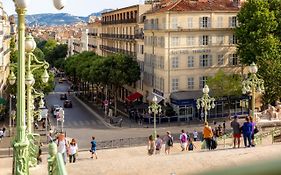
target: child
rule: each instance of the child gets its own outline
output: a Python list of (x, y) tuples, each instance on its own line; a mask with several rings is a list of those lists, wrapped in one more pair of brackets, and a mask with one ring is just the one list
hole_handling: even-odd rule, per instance
[(193, 143), (192, 139), (190, 139), (188, 147), (188, 151), (193, 151), (194, 148), (196, 148), (194, 144)]
[(91, 146), (91, 150), (90, 151), (92, 155), (91, 157), (93, 160), (93, 155), (95, 155), (96, 159), (98, 158), (97, 155), (96, 150), (97, 144), (94, 136), (92, 137)]

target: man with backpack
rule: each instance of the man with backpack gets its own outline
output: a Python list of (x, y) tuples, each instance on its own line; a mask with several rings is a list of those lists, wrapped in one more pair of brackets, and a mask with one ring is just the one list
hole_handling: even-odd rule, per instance
[(181, 131), (182, 133), (180, 135), (180, 142), (182, 150), (182, 151), (186, 150), (187, 146), (187, 135), (183, 129)]
[(174, 146), (173, 145), (173, 137), (171, 136), (171, 132), (169, 131), (167, 131), (167, 134), (165, 138), (165, 152), (166, 154), (170, 154), (170, 147)]

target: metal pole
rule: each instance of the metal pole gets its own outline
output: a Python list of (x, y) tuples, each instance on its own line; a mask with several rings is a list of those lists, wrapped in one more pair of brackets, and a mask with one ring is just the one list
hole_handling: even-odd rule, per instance
[(11, 119), (12, 115), (11, 117), (12, 103), (12, 96), (10, 93), (9, 106), (9, 137), (11, 137), (12, 125), (12, 117)]
[(25, 112), (25, 42), (25, 15), (26, 9), (23, 9), (16, 7), (16, 11), (18, 15), (18, 47), (19, 53), (17, 63), (18, 68), (17, 69), (17, 111), (16, 116), (17, 124), (16, 128), (17, 128), (16, 138), (14, 143), (13, 145), (15, 154), (14, 155), (15, 165), (14, 163), (13, 171), (15, 175), (24, 175), (29, 174), (28, 157), (28, 141), (26, 137), (26, 126), (25, 121), (26, 123)]
[(256, 88), (255, 90), (255, 85), (253, 85), (252, 90), (252, 116), (254, 120), (255, 121), (256, 121), (255, 112), (255, 94)]
[(156, 133), (157, 135), (156, 130), (156, 111), (154, 111), (154, 139), (156, 139)]
[(205, 111), (204, 116), (205, 117), (204, 121), (207, 122), (207, 107), (204, 107)]
[[(26, 93), (27, 97), (26, 102), (27, 100), (26, 106), (27, 104), (26, 108), (27, 112), (26, 111), (27, 125), (27, 134), (31, 134), (32, 132), (32, 121), (31, 117), (32, 119), (31, 104), (31, 86), (32, 85), (28, 84), (26, 86)], [(30, 54), (28, 54), (27, 63), (27, 68), (26, 73), (28, 77), (29, 77), (31, 73), (30, 74), (30, 69), (31, 61)]]

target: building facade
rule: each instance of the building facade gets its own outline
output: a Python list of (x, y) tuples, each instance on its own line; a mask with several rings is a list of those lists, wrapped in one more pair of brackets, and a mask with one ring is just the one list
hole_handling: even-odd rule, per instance
[(92, 51), (99, 55), (102, 55), (102, 52), (101, 48), (102, 42), (101, 36), (102, 32), (102, 27), (101, 20), (97, 18), (95, 18), (95, 19), (88, 23), (87, 27), (88, 31), (88, 50), (91, 51)]
[(10, 22), (7, 14), (3, 9), (2, 2), (0, 2), (0, 44), (1, 42), (0, 49), (0, 97), (6, 96), (4, 92), (6, 88), (8, 82), (7, 79), (9, 74), (10, 52), (10, 45), (11, 33)]
[[(211, 1), (205, 0), (179, 0), (175, 1), (167, 1), (158, 8), (147, 14), (144, 26), (144, 50), (143, 73), (143, 88), (148, 101), (155, 95), (157, 96), (159, 101), (170, 102), (179, 115), (181, 114), (193, 116), (196, 114), (196, 99), (202, 96), (202, 89), (206, 83), (207, 78), (215, 75), (217, 71), (221, 69), (228, 73), (240, 73), (242, 69), (239, 63), (236, 51), (236, 46), (237, 40), (234, 34), (234, 29), (237, 24), (237, 14), (240, 8), (240, 2), (236, 0), (215, 0)], [(235, 110), (243, 112), (238, 101), (234, 105)], [(223, 113), (223, 108), (224, 104), (217, 104), (218, 106), (222, 105), (222, 109), (217, 109), (216, 114)]]

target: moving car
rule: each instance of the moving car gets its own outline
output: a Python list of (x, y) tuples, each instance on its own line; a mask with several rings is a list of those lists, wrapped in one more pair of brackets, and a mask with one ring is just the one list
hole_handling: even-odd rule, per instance
[(65, 100), (64, 103), (64, 108), (72, 108), (72, 104), (71, 100)]
[(67, 100), (67, 95), (65, 94), (61, 94), (60, 96), (60, 100)]

